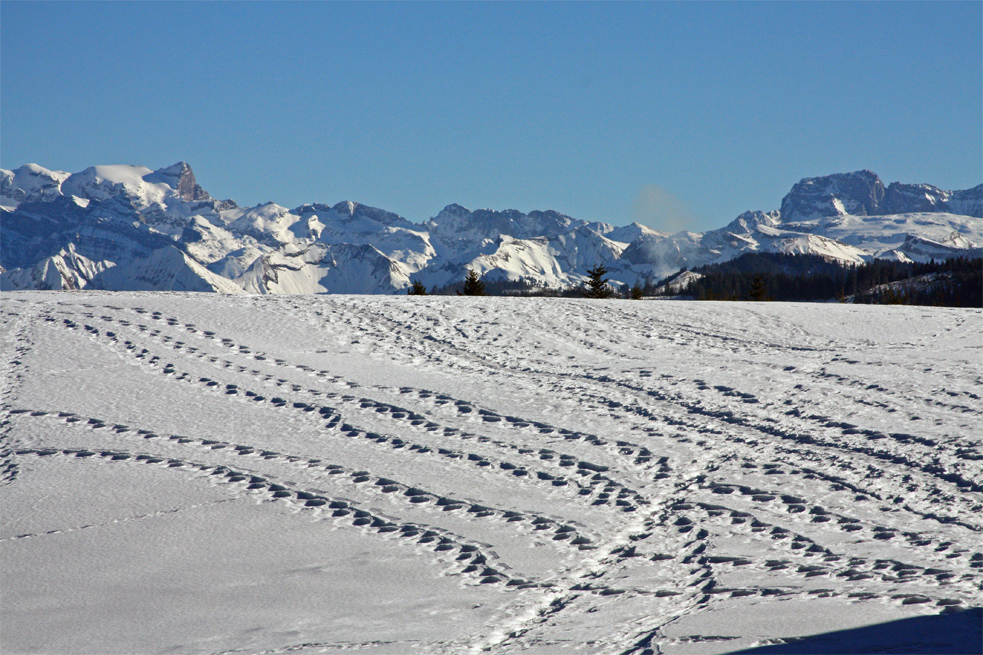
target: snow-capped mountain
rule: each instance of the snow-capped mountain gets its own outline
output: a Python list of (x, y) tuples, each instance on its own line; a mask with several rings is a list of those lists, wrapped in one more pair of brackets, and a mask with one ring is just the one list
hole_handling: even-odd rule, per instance
[(978, 217), (983, 216), (983, 184), (972, 189), (960, 191), (946, 191), (929, 184), (905, 184), (893, 182), (886, 189), (876, 174), (868, 170), (802, 179), (782, 201), (780, 213), (783, 221), (788, 223), (831, 216), (879, 216), (918, 213), (946, 213)]
[(12, 199), (14, 202), (35, 201), (45, 198), (53, 198), (62, 195), (61, 188), (62, 183), (69, 177), (68, 173), (51, 171), (34, 164), (28, 164), (13, 171), (0, 169), (0, 197)]
[(0, 170), (0, 268), (0, 289), (211, 290), (224, 293), (398, 293), (419, 280), (431, 289), (460, 281), (469, 267), (489, 280), (527, 281), (556, 288), (581, 284), (588, 269), (603, 263), (613, 282), (627, 285), (658, 280), (686, 267), (726, 261), (750, 251), (817, 254), (852, 265), (876, 258), (918, 261), (964, 255), (978, 256), (983, 245), (983, 185), (964, 191), (946, 191), (928, 184), (884, 184), (871, 170), (803, 179), (782, 199), (780, 211), (748, 211), (718, 230), (666, 234), (636, 223), (621, 227), (574, 218), (553, 211), (473, 210), (452, 203), (424, 223), (415, 223), (388, 211), (351, 202), (305, 204), (292, 210), (272, 202), (249, 208), (214, 198), (199, 185), (189, 164), (182, 162), (156, 170), (134, 165), (93, 166), (73, 175), (29, 164), (12, 171)]

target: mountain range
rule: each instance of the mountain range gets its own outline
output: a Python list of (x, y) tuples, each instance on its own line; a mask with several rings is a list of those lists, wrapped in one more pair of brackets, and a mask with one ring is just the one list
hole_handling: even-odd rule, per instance
[(96, 166), (71, 174), (28, 164), (12, 171), (0, 168), (0, 289), (77, 289), (187, 291), (272, 294), (345, 293), (399, 293), (418, 280), (431, 289), (460, 281), (469, 267), (488, 280), (525, 281), (558, 289), (581, 284), (588, 269), (603, 263), (615, 284), (645, 284), (693, 266), (727, 261), (747, 252), (807, 253), (854, 265), (877, 258), (913, 261), (980, 255), (983, 244), (983, 184), (967, 190), (948, 191), (926, 184), (884, 183), (868, 170), (803, 179), (792, 187), (777, 211), (748, 211), (718, 230), (669, 234), (635, 223), (623, 227), (573, 218), (554, 211), (472, 210), (452, 203), (426, 222), (416, 223), (388, 211), (351, 202), (306, 204), (290, 210), (273, 202), (245, 208), (230, 200), (216, 200), (198, 184), (189, 164), (182, 162), (158, 170), (128, 165)]

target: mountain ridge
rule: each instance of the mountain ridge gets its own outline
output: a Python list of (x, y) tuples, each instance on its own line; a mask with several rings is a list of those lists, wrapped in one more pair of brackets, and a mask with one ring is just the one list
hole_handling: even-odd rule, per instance
[(291, 210), (272, 202), (242, 208), (232, 200), (217, 200), (198, 184), (191, 166), (184, 161), (159, 169), (126, 165), (92, 166), (76, 174), (49, 170), (33, 163), (0, 172), (0, 216), (4, 233), (0, 245), (0, 289), (43, 288), (77, 288), (217, 291), (225, 293), (399, 293), (417, 281), (434, 288), (458, 282), (469, 267), (491, 281), (525, 281), (554, 288), (581, 285), (588, 269), (603, 263), (616, 285), (644, 284), (686, 268), (730, 260), (746, 252), (809, 253), (852, 265), (877, 258), (916, 261), (977, 253), (983, 245), (983, 186), (949, 192), (932, 185), (894, 182), (886, 186), (872, 170), (805, 178), (794, 185), (776, 211), (747, 211), (717, 230), (669, 234), (635, 223), (623, 227), (571, 217), (552, 210), (534, 211), (476, 209), (450, 203), (429, 220), (417, 224), (387, 210), (349, 201), (303, 204)]

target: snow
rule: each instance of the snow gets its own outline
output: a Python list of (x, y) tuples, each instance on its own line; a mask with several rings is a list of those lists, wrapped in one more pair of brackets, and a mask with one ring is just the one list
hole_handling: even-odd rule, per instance
[(360, 245), (370, 245), (390, 258), (399, 262), (410, 272), (416, 272), (424, 268), (437, 255), (428, 233), (401, 227), (385, 227), (379, 228), (377, 223), (369, 232), (348, 232), (349, 224), (339, 229), (336, 223), (330, 221), (326, 229), (321, 230), (318, 236), (318, 242), (335, 245), (345, 244)]
[(190, 167), (187, 163), (182, 161), (142, 176), (144, 181), (154, 184), (163, 184), (173, 189), (177, 189), (180, 182), (181, 177)]
[(100, 284), (109, 289), (152, 290), (164, 288), (179, 291), (212, 292), (231, 294), (243, 293), (242, 289), (235, 283), (210, 271), (190, 256), (174, 247), (164, 247), (152, 251), (148, 257), (133, 264), (126, 273), (119, 273), (119, 267), (113, 267), (106, 270), (101, 277)]
[[(4, 653), (317, 652), (356, 648), (368, 653), (556, 653), (724, 653), (821, 632), (920, 617), (979, 604), (983, 489), (983, 416), (979, 394), (980, 310), (919, 307), (515, 298), (223, 295), (219, 294), (5, 291), (1, 298), (0, 564)], [(902, 633), (900, 652), (938, 652), (938, 635)]]
[(626, 226), (618, 227), (611, 227), (609, 231), (602, 232), (606, 238), (616, 242), (629, 243), (633, 241), (642, 235), (649, 235), (659, 237), (668, 237), (668, 233), (662, 232), (636, 222), (634, 222)]
[(691, 271), (683, 271), (664, 285), (660, 286), (655, 289), (655, 294), (668, 294), (670, 295), (682, 293), (685, 289), (703, 277), (702, 274)]
[(61, 185), (62, 192), (66, 195), (73, 195), (96, 200), (106, 200), (121, 192), (136, 200), (141, 208), (155, 204), (163, 204), (166, 198), (174, 194), (175, 190), (169, 185), (163, 182), (148, 181), (143, 178), (159, 179), (152, 170), (144, 166), (124, 165), (101, 165), (88, 168), (81, 172), (70, 175)]
[(11, 171), (0, 169), (0, 176), (3, 180), (5, 188), (8, 184), (11, 191), (18, 190), (22, 191), (25, 196), (32, 199), (37, 199), (43, 197), (52, 197), (60, 194), (60, 186), (71, 174), (60, 171), (52, 171), (36, 164), (27, 164)]
[(494, 246), (494, 250), (476, 257), (471, 263), (470, 267), (483, 277), (490, 279), (506, 279), (515, 281), (525, 278), (541, 280), (548, 286), (556, 286), (559, 280), (565, 279), (564, 273), (554, 258), (547, 238), (531, 239), (516, 239), (503, 235)]
[(6, 291), (29, 288), (48, 290), (57, 290), (80, 289), (114, 266), (112, 262), (101, 261), (95, 262), (77, 253), (73, 245), (69, 246), (58, 253), (41, 261), (31, 269), (14, 269), (0, 273), (0, 290)]
[[(181, 233), (184, 249), (198, 261), (229, 280), (233, 280), (259, 256), (271, 250), (268, 246), (263, 246), (250, 236), (233, 234), (221, 226), (221, 220), (217, 226), (200, 214), (191, 217)], [(234, 267), (227, 267), (222, 263), (232, 259), (242, 257), (244, 253), (255, 254), (241, 270)]]
[(877, 257), (892, 258), (890, 251), (900, 248), (909, 236), (917, 236), (939, 242), (949, 241), (952, 247), (963, 249), (978, 248), (983, 245), (983, 219), (940, 212), (936, 213), (915, 213), (878, 216), (848, 216), (824, 217), (812, 220), (784, 224), (783, 229), (808, 233), (819, 233), (830, 239), (859, 248)]
[(290, 213), (288, 209), (271, 202), (246, 211), (238, 218), (225, 227), (232, 232), (249, 234), (262, 241), (267, 241), (273, 244), (278, 244), (292, 242), (294, 238), (290, 227), (300, 220), (300, 216)]
[(410, 286), (408, 273), (402, 265), (368, 244), (358, 245), (345, 244), (329, 245), (316, 243), (311, 245), (286, 244), (275, 252), (257, 259), (237, 281), (248, 293), (281, 294), (353, 293), (367, 294), (383, 292), (394, 293)]

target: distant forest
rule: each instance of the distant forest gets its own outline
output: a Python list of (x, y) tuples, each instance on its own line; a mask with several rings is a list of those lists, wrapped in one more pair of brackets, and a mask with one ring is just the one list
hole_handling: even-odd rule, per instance
[[(691, 270), (704, 276), (676, 294), (661, 290), (677, 275), (639, 285), (634, 298), (667, 295), (690, 299), (704, 300), (807, 301), (821, 302), (836, 301), (869, 304), (901, 304), (970, 307), (983, 307), (983, 259), (956, 258), (938, 262), (912, 263), (877, 260), (856, 267), (829, 261), (819, 255), (793, 255), (773, 253), (747, 253), (738, 258), (724, 263), (701, 266)], [(525, 280), (515, 281), (484, 281), (484, 293), (491, 296), (587, 297), (585, 286), (559, 289), (544, 287)], [(457, 295), (465, 287), (463, 281), (428, 291), (433, 295)], [(632, 297), (631, 288), (612, 287), (613, 297)]]
[[(556, 288), (539, 285), (534, 281), (524, 280), (501, 280), (489, 281), (483, 280), (485, 295), (492, 296), (547, 297), (581, 298), (590, 297), (590, 292), (586, 285), (562, 288)], [(635, 298), (658, 295), (658, 287), (674, 277), (674, 275), (658, 281), (648, 281), (639, 285), (634, 289), (635, 295), (632, 295), (633, 289), (626, 285), (617, 285), (609, 282), (610, 298)], [(460, 295), (464, 289), (464, 280), (442, 287), (434, 287), (427, 293), (431, 295)]]
[(818, 255), (791, 255), (772, 253), (748, 253), (732, 261), (699, 267), (692, 270), (704, 275), (681, 293), (699, 300), (849, 301), (870, 304), (902, 304), (971, 307), (983, 307), (983, 259), (956, 258), (938, 262), (913, 263), (879, 260), (857, 266), (845, 266), (828, 261)]

